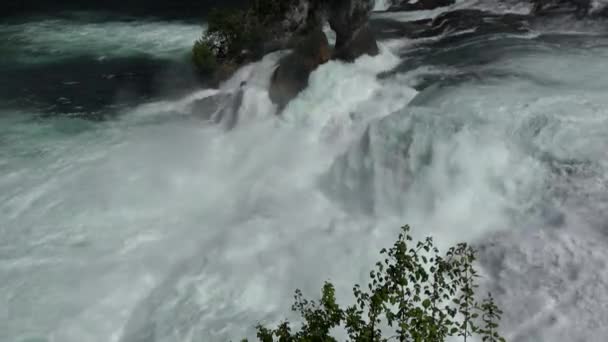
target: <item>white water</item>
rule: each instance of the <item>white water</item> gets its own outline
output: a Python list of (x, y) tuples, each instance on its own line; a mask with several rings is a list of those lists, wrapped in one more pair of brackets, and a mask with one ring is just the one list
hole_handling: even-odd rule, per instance
[(390, 0), (379, 0), (375, 2), (374, 12), (375, 11), (383, 11), (389, 8), (390, 6)]
[[(61, 118), (35, 120), (25, 109), (0, 114), (0, 304), (0, 341), (166, 341), (224, 341), (250, 335), (256, 321), (275, 322), (288, 315), (293, 288), (299, 287), (312, 297), (326, 278), (336, 282), (341, 301), (348, 301), (352, 283), (363, 283), (379, 249), (392, 241), (402, 223), (412, 223), (417, 236), (432, 234), (443, 247), (462, 240), (480, 244), (486, 280), (505, 310), (504, 333), (513, 341), (605, 341), (607, 319), (606, 237), (608, 122), (606, 47), (581, 50), (566, 47), (525, 50), (512, 48), (491, 63), (457, 70), (427, 67), (379, 81), (375, 75), (396, 65), (400, 60), (385, 46), (380, 57), (364, 57), (351, 65), (331, 61), (313, 73), (310, 87), (291, 103), (281, 118), (277, 117), (265, 91), (277, 54), (242, 70), (221, 91), (230, 92), (247, 79), (237, 127), (229, 132), (191, 117), (191, 101), (216, 93), (202, 90), (182, 100), (150, 103), (128, 111), (119, 120), (97, 123)], [(482, 78), (439, 89), (432, 87), (420, 95), (410, 87), (419, 75), (429, 71), (443, 75), (475, 71)], [(493, 77), (491, 72), (501, 72), (508, 77)]]
[(150, 20), (132, 20), (128, 21), (114, 15), (103, 21), (90, 20), (91, 15), (85, 11), (67, 14), (64, 18), (43, 18), (18, 24), (12, 23), (0, 23), (0, 35), (10, 35), (10, 39), (6, 43), (21, 63), (36, 63), (52, 61), (62, 58), (78, 57), (84, 55), (92, 55), (100, 60), (115, 57), (130, 57), (136, 55), (149, 55), (159, 58), (168, 58), (172, 59), (184, 57), (191, 47), (193, 42), (200, 37), (203, 30), (203, 26), (148, 19)]

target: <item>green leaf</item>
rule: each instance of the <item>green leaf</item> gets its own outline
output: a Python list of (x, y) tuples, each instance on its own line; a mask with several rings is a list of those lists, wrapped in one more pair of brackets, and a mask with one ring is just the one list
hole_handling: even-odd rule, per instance
[[(405, 240), (410, 241), (409, 226), (404, 226), (404, 232), (395, 243), (393, 248), (386, 250), (385, 266), (380, 262), (376, 264), (377, 269), (370, 272), (371, 283), (365, 289), (356, 284), (353, 288), (355, 303), (343, 310), (337, 303), (334, 285), (328, 282), (322, 288), (320, 301), (306, 300), (299, 289), (295, 291), (293, 308), (302, 316), (302, 324), (297, 331), (292, 331), (288, 323), (284, 322), (274, 330), (258, 326), (257, 335), (260, 342), (273, 342), (274, 337), (280, 342), (337, 342), (330, 334), (334, 327), (344, 326), (351, 342), (386, 342), (394, 338), (405, 341), (443, 342), (447, 336), (466, 336), (479, 335), (483, 340), (491, 342), (504, 341), (496, 331), (501, 312), (493, 302), (491, 295), (480, 303), (475, 301), (477, 286), (474, 282), (476, 271), (470, 261), (474, 259), (474, 250), (463, 243), (449, 249), (446, 260), (437, 256), (427, 271), (428, 258), (407, 246)], [(431, 238), (414, 244), (420, 248), (436, 251)], [(396, 335), (384, 336), (378, 326), (394, 326)], [(474, 311), (481, 312), (482, 328), (475, 325), (474, 319), (481, 315)], [(464, 322), (455, 317), (459, 312), (465, 316)], [(253, 0), (258, 1), (276, 1), (272, 0)]]

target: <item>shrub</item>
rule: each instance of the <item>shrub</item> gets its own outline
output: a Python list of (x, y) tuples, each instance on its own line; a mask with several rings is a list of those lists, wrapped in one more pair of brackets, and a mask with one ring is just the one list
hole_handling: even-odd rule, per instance
[(215, 52), (213, 50), (213, 45), (208, 41), (202, 38), (195, 42), (192, 51), (192, 60), (196, 67), (202, 72), (207, 73), (211, 73), (216, 69), (218, 64)]
[(257, 325), (257, 336), (260, 342), (337, 342), (330, 334), (333, 329), (341, 327), (346, 331), (350, 342), (385, 342), (390, 340), (424, 342), (442, 342), (451, 336), (461, 337), (465, 341), (475, 334), (485, 342), (505, 341), (497, 332), (501, 312), (490, 294), (479, 303), (475, 296), (477, 273), (473, 266), (476, 256), (475, 249), (463, 243), (449, 249), (444, 256), (440, 255), (431, 238), (413, 244), (409, 226), (405, 226), (393, 246), (380, 252), (383, 258), (370, 273), (370, 283), (364, 288), (356, 284), (353, 289), (356, 304), (343, 308), (336, 303), (334, 286), (328, 282), (322, 287), (320, 302), (304, 299), (301, 291), (296, 289), (293, 310), (302, 316), (302, 325), (295, 332), (287, 321), (273, 329)]
[[(207, 19), (207, 29), (203, 35), (195, 44), (193, 48), (193, 62), (201, 71), (208, 72), (210, 67), (217, 68), (220, 64), (229, 63), (241, 63), (249, 59), (260, 57), (263, 51), (262, 45), (264, 38), (270, 38), (268, 28), (279, 22), (290, 5), (290, 1), (276, 0), (254, 0), (248, 9), (244, 10), (226, 9), (215, 9), (211, 11)], [(209, 56), (209, 52), (213, 53), (214, 59)]]

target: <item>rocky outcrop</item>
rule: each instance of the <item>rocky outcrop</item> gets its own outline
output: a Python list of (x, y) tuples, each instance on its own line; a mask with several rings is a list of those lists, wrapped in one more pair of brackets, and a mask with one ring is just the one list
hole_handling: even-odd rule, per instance
[[(331, 58), (343, 61), (351, 62), (363, 55), (377, 55), (379, 51), (374, 32), (367, 26), (376, 0), (258, 0), (251, 2), (247, 9), (236, 11), (215, 11), (208, 17), (208, 29), (193, 49), (193, 60), (199, 71), (211, 77), (212, 83), (217, 84), (226, 79), (240, 66), (260, 59), (265, 55), (276, 50), (293, 49), (292, 53), (280, 60), (272, 76), (269, 92), (271, 100), (281, 108), (307, 86), (310, 73)], [(327, 21), (336, 34), (335, 48), (331, 49), (322, 28)]]
[[(279, 50), (298, 48), (293, 44), (299, 40), (293, 38), (307, 31), (322, 29), (325, 22), (329, 22), (331, 28), (336, 34), (336, 41), (335, 50), (341, 52), (335, 57), (339, 60), (341, 56), (349, 56), (348, 60), (352, 60), (364, 54), (375, 55), (379, 52), (373, 33), (366, 27), (376, 0), (285, 0), (290, 4), (284, 17), (280, 22), (272, 24), (269, 30), (270, 34), (263, 43), (265, 54)], [(352, 47), (352, 51), (347, 50)]]
[(328, 19), (330, 27), (336, 34), (336, 39), (335, 48), (336, 54), (335, 58), (351, 61), (364, 54), (374, 55), (378, 54), (378, 47), (372, 32), (367, 28), (367, 24), (376, 1), (370, 0), (331, 0), (328, 7)]
[(272, 76), (269, 92), (270, 99), (278, 106), (280, 110), (284, 108), (290, 100), (307, 87), (310, 74), (313, 71), (320, 65), (328, 61), (331, 55), (331, 49), (326, 36), (319, 28), (312, 31), (297, 41), (295, 50), (280, 60), (277, 67)]
[(344, 61), (351, 62), (365, 54), (373, 56), (379, 54), (379, 48), (374, 34), (367, 24), (355, 30), (355, 31), (350, 38), (339, 47), (336, 46), (334, 53), (333, 58)]
[[(310, 0), (306, 8), (308, 12), (305, 26), (308, 33), (301, 39), (290, 39), (283, 47), (293, 48), (293, 52), (279, 61), (278, 66), (273, 74), (269, 91), (271, 100), (281, 109), (307, 86), (310, 73), (331, 58), (351, 62), (363, 55), (378, 55), (379, 49), (374, 34), (367, 24), (374, 6), (375, 0)], [(325, 18), (329, 23), (330, 27), (336, 34), (336, 42), (333, 52), (322, 29)]]
[(389, 11), (408, 11), (425, 10), (429, 10), (441, 7), (452, 5), (455, 3), (455, 0), (420, 0), (416, 1), (410, 0), (394, 0), (388, 10)]
[(280, 5), (285, 7), (281, 10), (285, 12), (279, 20), (269, 20), (262, 23), (266, 28), (266, 35), (263, 42), (264, 49), (264, 54), (291, 47), (289, 45), (293, 38), (301, 34), (312, 27), (316, 27), (320, 25), (316, 22), (318, 15), (318, 6), (315, 1), (307, 0), (284, 0)]

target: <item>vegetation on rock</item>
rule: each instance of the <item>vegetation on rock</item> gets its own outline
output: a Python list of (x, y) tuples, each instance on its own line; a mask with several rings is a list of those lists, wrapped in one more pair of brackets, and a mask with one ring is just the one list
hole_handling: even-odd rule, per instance
[(274, 329), (257, 325), (257, 338), (262, 342), (337, 342), (331, 333), (338, 329), (343, 329), (350, 342), (386, 342), (390, 341), (443, 342), (449, 337), (460, 337), (464, 341), (475, 335), (485, 342), (505, 342), (498, 332), (498, 324), (502, 314), (490, 293), (483, 301), (478, 301), (476, 294), (478, 274), (473, 265), (477, 255), (473, 248), (463, 243), (449, 249), (445, 255), (441, 254), (431, 238), (415, 243), (410, 235), (410, 228), (405, 226), (392, 248), (381, 250), (382, 259), (370, 273), (370, 282), (365, 288), (356, 284), (353, 288), (355, 303), (347, 307), (342, 307), (337, 303), (335, 289), (329, 281), (322, 288), (320, 302), (304, 299), (301, 290), (295, 291), (295, 302), (292, 309), (301, 315), (302, 323), (296, 331), (287, 320)]
[[(258, 23), (252, 19), (248, 19), (247, 12), (240, 10), (214, 9), (210, 14), (207, 20), (207, 29), (203, 36), (194, 44), (192, 54), (194, 63), (202, 72), (210, 72), (216, 69), (218, 65), (230, 62), (240, 63), (243, 59), (247, 58), (259, 37), (261, 35)], [(247, 25), (243, 24), (247, 21)]]
[(202, 37), (194, 44), (192, 54), (194, 63), (198, 69), (206, 73), (214, 70), (224, 64), (241, 64), (249, 60), (261, 57), (263, 41), (273, 35), (271, 29), (274, 23), (280, 22), (282, 17), (292, 1), (270, 0), (254, 0), (248, 9), (214, 9), (207, 18), (207, 28)]
[(294, 48), (306, 36), (315, 31), (322, 31), (324, 22), (328, 21), (331, 27), (336, 33), (336, 48), (340, 53), (333, 56), (350, 62), (362, 54), (377, 55), (378, 49), (375, 38), (365, 26), (373, 8), (374, 0), (253, 0), (248, 8), (240, 10), (214, 10), (208, 18), (208, 27), (202, 38), (197, 41), (193, 48), (193, 60), (198, 69), (206, 73), (220, 68), (224, 65), (240, 65), (261, 58), (264, 54), (281, 49)]

